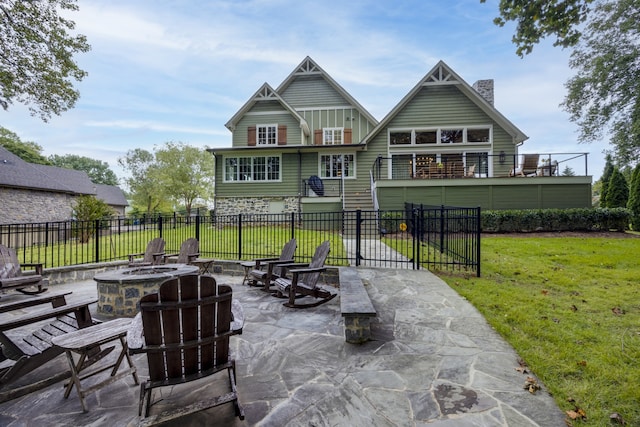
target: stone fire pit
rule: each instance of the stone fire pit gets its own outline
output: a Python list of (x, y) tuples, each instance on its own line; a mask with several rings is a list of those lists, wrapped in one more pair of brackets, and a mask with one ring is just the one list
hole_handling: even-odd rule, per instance
[(138, 313), (138, 304), (141, 297), (150, 293), (157, 292), (161, 283), (170, 278), (199, 272), (199, 267), (185, 264), (171, 264), (169, 265), (161, 265), (130, 268), (106, 272), (95, 275), (93, 279), (97, 282), (98, 302), (98, 312), (107, 316), (132, 317)]

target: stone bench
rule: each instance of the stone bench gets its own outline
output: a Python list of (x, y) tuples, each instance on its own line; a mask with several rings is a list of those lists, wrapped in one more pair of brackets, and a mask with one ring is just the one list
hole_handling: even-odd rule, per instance
[(350, 267), (339, 268), (340, 297), (341, 311), (345, 326), (345, 340), (349, 343), (363, 343), (370, 339), (371, 335), (370, 326), (371, 318), (376, 316), (377, 314), (362, 281), (359, 276), (357, 269)]

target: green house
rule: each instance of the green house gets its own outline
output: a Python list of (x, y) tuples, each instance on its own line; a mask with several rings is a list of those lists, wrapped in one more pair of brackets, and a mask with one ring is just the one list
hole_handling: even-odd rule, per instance
[[(225, 125), (232, 133), (232, 148), (209, 149), (216, 159), (215, 203), (218, 213), (248, 213), (321, 212), (347, 210), (402, 209), (405, 201), (430, 205), (479, 206), (485, 209), (521, 209), (591, 207), (591, 177), (586, 175), (586, 153), (520, 153), (527, 136), (493, 106), (493, 80), (481, 80), (471, 86), (441, 61), (379, 122), (308, 56), (294, 70), (275, 90), (266, 82)], [(577, 176), (559, 176), (563, 163), (577, 160), (584, 163), (584, 173)]]

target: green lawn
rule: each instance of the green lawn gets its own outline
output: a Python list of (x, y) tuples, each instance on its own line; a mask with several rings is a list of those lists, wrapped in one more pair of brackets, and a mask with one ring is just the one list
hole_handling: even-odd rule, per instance
[(482, 278), (439, 274), (447, 283), (479, 309), (489, 322), (515, 349), (535, 375), (545, 384), (563, 411), (583, 409), (586, 419), (569, 420), (568, 424), (576, 426), (599, 426), (614, 425), (609, 416), (618, 413), (628, 426), (640, 426), (640, 238), (519, 237), (489, 236), (482, 239)]

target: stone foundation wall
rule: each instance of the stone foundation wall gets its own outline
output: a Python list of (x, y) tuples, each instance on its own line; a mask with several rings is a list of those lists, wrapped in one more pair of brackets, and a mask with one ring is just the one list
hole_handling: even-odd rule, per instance
[(73, 203), (75, 199), (73, 195), (60, 193), (24, 190), (8, 188), (0, 188), (0, 224), (44, 222), (61, 221), (71, 218)]
[(253, 214), (286, 213), (298, 213), (298, 198), (294, 196), (292, 197), (220, 197), (216, 198), (216, 213), (222, 215)]

